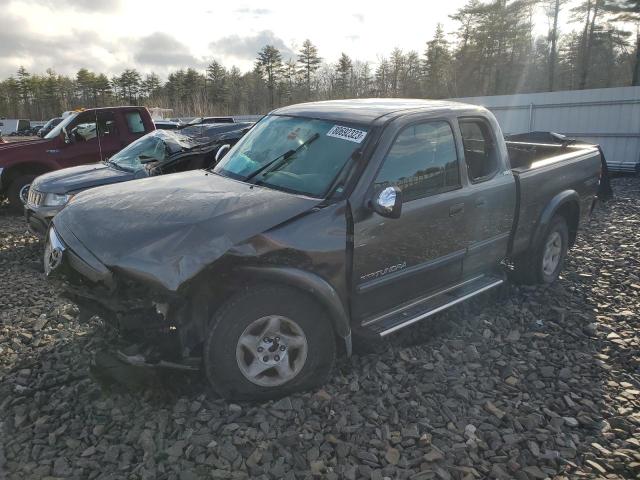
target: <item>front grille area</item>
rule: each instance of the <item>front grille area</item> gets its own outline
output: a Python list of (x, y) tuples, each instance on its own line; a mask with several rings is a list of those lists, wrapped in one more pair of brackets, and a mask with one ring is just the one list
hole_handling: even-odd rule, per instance
[(28, 195), (28, 204), (36, 207), (42, 205), (44, 198), (44, 194), (32, 188), (30, 188)]

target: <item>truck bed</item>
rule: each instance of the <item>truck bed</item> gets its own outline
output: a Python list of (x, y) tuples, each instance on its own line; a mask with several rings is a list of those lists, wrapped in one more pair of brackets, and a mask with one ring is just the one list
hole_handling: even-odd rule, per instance
[(511, 141), (506, 141), (506, 143), (512, 170), (522, 173), (527, 170), (538, 168), (547, 165), (568, 160), (587, 152), (598, 151), (597, 146), (590, 144), (573, 144), (569, 145), (536, 143)]
[[(572, 190), (578, 193), (581, 200), (579, 216), (582, 221), (589, 214), (594, 197), (588, 193), (599, 180), (603, 161), (599, 148), (591, 144), (549, 144), (506, 141), (512, 171), (516, 181), (517, 191), (517, 207), (510, 255), (515, 256), (527, 250), (533, 237), (544, 209), (559, 192)], [(570, 235), (575, 235), (578, 225), (570, 226)]]

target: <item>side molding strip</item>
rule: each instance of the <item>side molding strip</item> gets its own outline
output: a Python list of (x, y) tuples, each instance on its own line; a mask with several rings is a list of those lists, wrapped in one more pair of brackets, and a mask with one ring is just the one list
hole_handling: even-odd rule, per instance
[(438, 258), (403, 269), (361, 284), (356, 287), (356, 292), (361, 293), (386, 284), (399, 278), (411, 276), (411, 275), (437, 268), (458, 260), (464, 257), (466, 253), (466, 249), (458, 250)]

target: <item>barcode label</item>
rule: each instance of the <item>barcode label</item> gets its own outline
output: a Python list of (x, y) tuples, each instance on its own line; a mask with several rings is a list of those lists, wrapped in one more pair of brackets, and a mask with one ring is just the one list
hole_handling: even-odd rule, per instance
[(336, 125), (334, 125), (327, 133), (326, 135), (331, 137), (338, 138), (349, 141), (357, 143), (361, 143), (364, 139), (367, 132), (347, 127)]

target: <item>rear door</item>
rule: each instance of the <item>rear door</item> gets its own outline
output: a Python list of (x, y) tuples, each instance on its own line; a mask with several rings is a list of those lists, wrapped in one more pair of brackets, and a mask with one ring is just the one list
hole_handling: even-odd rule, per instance
[(354, 218), (353, 301), (352, 316), (362, 319), (395, 307), (402, 303), (456, 282), (460, 278), (465, 250), (464, 238), (458, 234), (464, 227), (464, 207), (459, 197), (461, 187), (458, 156), (452, 126), (447, 120), (425, 120), (400, 125), (370, 188), (371, 195), (391, 185), (399, 186), (403, 195), (401, 218), (389, 219), (369, 210), (362, 218)]
[(509, 167), (505, 160), (506, 151), (501, 151), (491, 124), (483, 117), (459, 118), (459, 125), (463, 146), (464, 164), (469, 186), (466, 190), (467, 196), (467, 218), (462, 235), (466, 236), (467, 255), (464, 262), (464, 277), (467, 278), (484, 272), (496, 265), (506, 256), (508, 248), (516, 202), (516, 193), (515, 180)]

